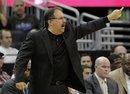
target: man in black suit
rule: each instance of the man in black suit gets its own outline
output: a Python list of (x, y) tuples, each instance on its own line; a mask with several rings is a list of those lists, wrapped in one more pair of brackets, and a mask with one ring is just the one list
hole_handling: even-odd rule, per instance
[(89, 76), (85, 81), (86, 90), (86, 94), (118, 94), (118, 87), (117, 83), (113, 80), (107, 77), (110, 71), (110, 62), (106, 57), (100, 56), (102, 57), (97, 58), (95, 62), (95, 72), (91, 75), (93, 76)]
[(23, 90), (26, 86), (26, 85), (23, 81), (23, 77), (24, 71), (30, 57), (32, 62), (30, 78), (30, 83), (29, 94), (68, 94), (68, 88), (66, 87), (70, 87), (78, 90), (82, 92), (86, 92), (83, 79), (82, 72), (79, 55), (78, 52), (76, 42), (77, 39), (81, 38), (87, 34), (91, 33), (105, 27), (107, 22), (111, 21), (111, 20), (119, 18), (121, 14), (121, 10), (116, 10), (107, 16), (97, 20), (86, 23), (88, 24), (83, 24), (77, 27), (73, 27), (69, 22), (66, 22), (64, 15), (61, 9), (57, 7), (53, 8), (51, 8), (46, 11), (44, 16), (45, 20), (45, 28), (40, 29), (38, 32), (33, 32), (28, 34), (25, 41), (23, 43), (22, 47), (21, 47), (16, 60), (16, 87), (21, 90)]

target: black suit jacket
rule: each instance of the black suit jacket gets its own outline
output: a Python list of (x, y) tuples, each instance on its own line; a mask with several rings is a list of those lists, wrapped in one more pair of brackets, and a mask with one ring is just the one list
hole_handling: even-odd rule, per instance
[[(31, 94), (46, 94), (46, 89), (47, 91), (52, 79), (53, 69), (53, 63), (52, 50), (48, 34), (46, 28), (42, 28), (37, 32), (29, 33), (26, 38), (26, 39), (23, 43), (22, 47), (21, 47), (16, 60), (16, 82), (20, 82), (23, 81), (23, 75), (29, 59), (31, 58), (32, 62), (31, 71), (31, 80), (30, 82), (33, 90)], [(80, 60), (77, 48), (76, 40), (80, 38), (81, 38), (87, 34), (91, 33), (105, 27), (108, 20), (105, 16), (104, 18), (103, 18), (83, 24), (77, 27), (73, 27), (70, 23), (66, 23), (66, 26), (65, 31), (63, 34), (63, 38), (65, 42), (66, 48), (68, 52), (68, 56), (69, 55), (72, 67), (70, 74), (69, 72), (69, 77), (68, 81), (66, 81), (67, 86), (69, 86), (82, 92), (85, 92), (84, 82), (83, 80), (81, 67), (80, 62)]]
[[(100, 85), (94, 73), (93, 75), (89, 77), (85, 80), (86, 94), (103, 94), (101, 89), (100, 86)], [(108, 94), (118, 94), (118, 84), (113, 80), (109, 78), (107, 78)]]

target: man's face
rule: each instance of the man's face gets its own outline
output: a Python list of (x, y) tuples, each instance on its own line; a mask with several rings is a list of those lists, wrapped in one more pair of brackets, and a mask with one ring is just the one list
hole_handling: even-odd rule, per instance
[(5, 47), (10, 47), (12, 43), (12, 37), (10, 32), (3, 31), (2, 34), (2, 41), (1, 39), (2, 44), (1, 45)]
[(127, 52), (126, 48), (122, 46), (119, 46), (115, 48), (114, 54), (116, 54), (123, 58), (126, 56)]
[(85, 79), (92, 74), (92, 72), (91, 68), (85, 68), (83, 71), (83, 75), (84, 79)]
[(128, 62), (123, 63), (122, 67), (123, 65), (123, 70), (129, 77), (130, 75), (130, 60), (126, 61)]
[(95, 66), (96, 71), (97, 75), (103, 79), (106, 78), (110, 71), (110, 62), (106, 61), (103, 61), (101, 62)]
[(118, 58), (114, 59), (114, 61), (111, 66), (113, 68), (111, 69), (116, 69), (121, 67), (122, 65), (122, 58)]
[(27, 68), (24, 74), (25, 79), (29, 79), (28, 78), (30, 75), (31, 67), (31, 63), (28, 63)]
[(22, 1), (18, 0), (16, 0), (14, 3), (13, 7), (13, 11), (16, 15), (20, 16), (24, 14), (25, 13), (25, 9), (24, 4)]
[(54, 17), (48, 21), (49, 29), (51, 27), (53, 33), (57, 35), (62, 34), (65, 30), (65, 18), (63, 12), (57, 9), (56, 11), (55, 9), (54, 16)]
[(90, 56), (82, 56), (81, 59), (81, 65), (86, 65), (90, 67), (92, 66), (92, 61)]

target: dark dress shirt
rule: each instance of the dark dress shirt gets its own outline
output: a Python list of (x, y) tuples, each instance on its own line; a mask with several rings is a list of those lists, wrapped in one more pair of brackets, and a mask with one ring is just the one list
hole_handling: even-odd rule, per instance
[(70, 68), (70, 67), (69, 63), (70, 65), (70, 60), (68, 56), (68, 51), (67, 53), (65, 42), (64, 42), (62, 34), (60, 35), (55, 35), (48, 31), (49, 37), (51, 42), (51, 46), (53, 50), (53, 69), (54, 69), (53, 73), (53, 77), (52, 82), (53, 84), (58, 81), (66, 82), (64, 81), (67, 79)]

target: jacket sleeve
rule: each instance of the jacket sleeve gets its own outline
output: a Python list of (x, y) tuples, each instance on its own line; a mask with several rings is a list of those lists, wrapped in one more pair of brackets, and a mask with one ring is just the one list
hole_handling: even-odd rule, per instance
[(81, 24), (75, 28), (75, 32), (76, 32), (77, 39), (81, 38), (86, 35), (101, 29), (105, 27), (106, 27), (106, 23), (110, 22), (109, 21), (107, 17), (105, 17), (91, 21), (87, 22), (88, 23)]
[(91, 82), (90, 82), (87, 80), (85, 80), (85, 82), (86, 94), (93, 94), (93, 88)]
[(33, 51), (33, 47), (34, 45), (33, 44), (32, 33), (29, 33), (26, 38), (21, 47), (18, 53), (18, 55), (16, 59), (16, 65), (15, 63), (16, 73), (16, 77), (15, 78), (16, 82), (23, 82), (24, 80), (24, 71), (26, 70), (28, 62), (31, 57)]

